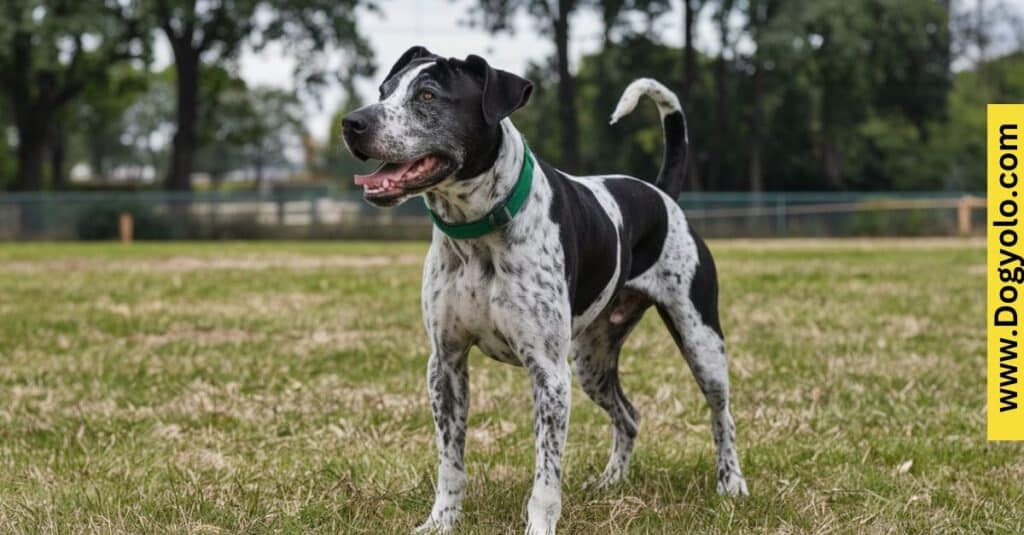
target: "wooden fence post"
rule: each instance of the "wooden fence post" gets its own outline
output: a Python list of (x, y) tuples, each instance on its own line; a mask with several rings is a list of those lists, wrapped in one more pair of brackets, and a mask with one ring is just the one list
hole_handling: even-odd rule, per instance
[(967, 237), (971, 235), (972, 226), (971, 221), (972, 198), (965, 196), (965, 197), (961, 197), (957, 203), (957, 210), (958, 232), (961, 237)]
[(120, 242), (126, 244), (130, 244), (133, 240), (133, 216), (129, 213), (120, 213), (119, 220)]

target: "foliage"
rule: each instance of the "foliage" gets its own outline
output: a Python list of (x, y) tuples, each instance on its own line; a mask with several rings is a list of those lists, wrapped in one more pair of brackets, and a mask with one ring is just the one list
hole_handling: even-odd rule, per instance
[[(991, 61), (985, 68), (985, 78), (970, 69), (950, 74), (948, 13), (932, 0), (825, 0), (811, 4), (782, 1), (768, 2), (775, 9), (757, 30), (757, 60), (764, 70), (764, 165), (767, 190), (818, 190), (830, 188), (868, 190), (984, 189), (983, 141), (984, 102), (1020, 99), (1020, 58), (1009, 57)], [(661, 44), (656, 36), (627, 33), (581, 61), (576, 78), (576, 108), (594, 111), (581, 116), (581, 173), (623, 171), (643, 177), (655, 176), (661, 160), (661, 134), (654, 108), (648, 103), (621, 125), (608, 126), (605, 120), (629, 80), (653, 74), (670, 86), (682, 51)], [(725, 86), (715, 86), (719, 59), (698, 53), (693, 104), (686, 112), (691, 119), (691, 154), (700, 178), (720, 174), (716, 189), (747, 190), (751, 150), (752, 53), (731, 51), (723, 66)], [(534, 64), (528, 74), (537, 86), (531, 104), (514, 117), (541, 155), (557, 159), (559, 146), (552, 140), (560, 127), (553, 87), (557, 81), (552, 64)], [(834, 182), (827, 180), (829, 172), (835, 173)], [(715, 152), (725, 155), (717, 162)]]
[[(145, 70), (124, 65), (112, 68), (107, 76), (90, 80), (75, 107), (75, 121), (78, 126), (78, 133), (93, 175), (97, 177), (109, 177), (115, 167), (121, 164), (129, 164), (147, 161), (136, 149), (137, 137), (148, 136), (157, 129), (143, 117), (132, 111), (158, 81), (154, 75)], [(128, 134), (128, 130), (136, 130), (135, 136)]]
[[(655, 43), (643, 36), (632, 35), (624, 38), (620, 44), (606, 46), (603, 53), (583, 58), (577, 74), (577, 108), (594, 111), (580, 115), (580, 131), (588, 133), (582, 138), (581, 149), (582, 162), (580, 172), (593, 173), (624, 170), (649, 179), (656, 177), (662, 157), (662, 134), (660, 120), (655, 107), (648, 102), (644, 102), (639, 110), (614, 126), (608, 126), (608, 119), (626, 85), (634, 79), (654, 73), (672, 72), (678, 64), (678, 51)], [(531, 116), (522, 120), (516, 115), (517, 126), (521, 124), (530, 142), (538, 145), (538, 152), (544, 156), (554, 154), (555, 147), (546, 142), (549, 136), (542, 134), (554, 130), (557, 115), (550, 113), (550, 84), (542, 78), (536, 82), (535, 101), (521, 114)], [(622, 143), (623, 138), (629, 139), (629, 143)]]
[[(605, 120), (623, 88), (635, 77), (654, 75), (684, 97), (691, 130), (692, 189), (749, 190), (758, 168), (764, 190), (984, 189), (984, 104), (1024, 101), (1024, 42), (1014, 28), (1024, 28), (1024, 12), (1008, 2), (970, 4), (935, 0), (686, 0), (693, 13), (711, 14), (691, 62), (657, 30), (671, 3), (660, 0), (481, 0), (472, 4), (471, 21), (491, 31), (513, 30), (516, 17), (525, 13), (555, 46), (551, 57), (538, 59), (525, 73), (537, 85), (530, 104), (514, 116), (538, 154), (557, 164), (567, 164), (572, 151), (579, 163), (566, 169), (578, 173), (621, 171), (645, 177), (656, 175), (661, 159), (661, 135), (654, 107), (647, 103), (620, 125), (608, 126)], [(340, 117), (359, 103), (353, 80), (373, 71), (373, 57), (357, 25), (356, 9), (374, 8), (362, 0), (213, 1), (175, 0), (0, 0), (0, 79), (0, 188), (48, 188), (50, 159), (64, 153), (69, 164), (89, 162), (95, 177), (176, 174), (172, 146), (184, 146), (189, 168), (214, 176), (262, 175), (264, 169), (303, 165), (313, 176), (339, 178), (342, 185), (371, 166), (348, 155), (340, 136)], [(297, 61), (291, 90), (251, 87), (238, 77), (238, 56), (246, 46), (258, 51), (274, 43)], [(302, 125), (308, 118), (302, 102), (332, 81), (340, 81), (348, 100), (335, 111), (327, 140), (314, 140)], [(601, 47), (568, 70), (571, 19), (583, 10), (601, 18)], [(155, 39), (169, 40), (176, 64), (160, 73), (144, 62)]]
[(295, 59), (295, 79), (301, 87), (318, 87), (333, 78), (345, 83), (355, 76), (367, 74), (373, 70), (373, 55), (366, 42), (357, 31), (356, 9), (360, 0), (240, 0), (198, 3), (194, 0), (140, 0), (140, 8), (152, 17), (153, 24), (163, 32), (178, 53), (196, 54), (204, 63), (214, 63), (226, 66), (236, 60), (243, 44), (250, 43), (257, 51), (273, 43), (284, 44), (284, 52)]
[(287, 158), (288, 151), (297, 149), (305, 130), (302, 120), (302, 107), (295, 92), (265, 87), (249, 88), (239, 80), (230, 90), (219, 89), (204, 107), (201, 122), (201, 144), (209, 149), (201, 152), (197, 167), (217, 178), (231, 170), (252, 170), (251, 175), (257, 182), (261, 182), (268, 167), (289, 167), (293, 165)]
[[(156, 26), (160, 28), (171, 46), (175, 59), (177, 102), (176, 128), (167, 183), (169, 189), (186, 190), (191, 188), (191, 176), (199, 143), (198, 116), (203, 97), (200, 93), (201, 69), (212, 62), (223, 68), (233, 64), (245, 43), (250, 43), (258, 50), (272, 43), (282, 43), (287, 53), (296, 59), (294, 76), (299, 87), (313, 89), (323, 86), (330, 72), (341, 82), (351, 83), (352, 77), (373, 71), (372, 52), (356, 29), (356, 8), (361, 0), (236, 0), (213, 3), (190, 0), (140, 0)], [(340, 53), (342, 64), (326, 64), (327, 50)]]
[(1024, 51), (990, 61), (980, 70), (965, 71), (957, 75), (949, 101), (949, 121), (942, 123), (936, 123), (932, 128), (934, 135), (930, 141), (934, 149), (928, 153), (939, 158), (944, 171), (944, 185), (951, 189), (960, 188), (981, 191), (985, 190), (985, 107), (987, 103), (1024, 103)]
[(18, 131), (19, 155), (17, 187), (23, 189), (41, 189), (44, 185), (42, 160), (45, 147), (63, 117), (62, 112), (71, 100), (80, 94), (89, 83), (105, 77), (113, 65), (135, 58), (146, 57), (149, 48), (148, 31), (133, 3), (114, 0), (79, 1), (73, 0), (1, 0), (0, 15), (5, 21), (0, 27), (0, 86), (11, 111), (12, 121)]

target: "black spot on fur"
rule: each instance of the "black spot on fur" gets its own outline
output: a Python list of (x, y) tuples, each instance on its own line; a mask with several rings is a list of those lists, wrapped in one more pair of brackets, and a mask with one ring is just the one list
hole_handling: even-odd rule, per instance
[(617, 233), (612, 221), (589, 189), (569, 179), (545, 162), (538, 161), (552, 189), (551, 217), (559, 226), (559, 236), (565, 252), (565, 272), (571, 304), (571, 313), (575, 316), (579, 315), (597, 299), (601, 292), (610, 282), (617, 266)]
[(630, 248), (630, 262), (627, 281), (645, 272), (660, 258), (668, 229), (668, 216), (662, 196), (655, 190), (641, 181), (624, 178), (610, 178), (603, 182), (617, 203), (623, 215), (622, 241)]
[(724, 338), (719, 320), (718, 307), (718, 292), (716, 268), (710, 252), (706, 244), (691, 227), (690, 232), (694, 240), (698, 255), (698, 263), (690, 289), (690, 299), (706, 324), (716, 332), (720, 338)]

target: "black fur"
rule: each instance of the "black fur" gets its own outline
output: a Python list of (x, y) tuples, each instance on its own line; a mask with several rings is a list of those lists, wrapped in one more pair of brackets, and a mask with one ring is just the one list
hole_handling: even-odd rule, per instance
[(718, 308), (718, 288), (716, 268), (713, 258), (707, 246), (700, 236), (690, 226), (690, 232), (695, 244), (698, 255), (698, 264), (690, 288), (690, 299), (706, 324), (712, 328), (720, 337), (724, 338), (719, 319)]
[(664, 140), (664, 158), (658, 178), (655, 183), (673, 199), (677, 199), (682, 190), (685, 179), (688, 154), (687, 125), (684, 112), (676, 111), (666, 115), (663, 120)]
[(565, 255), (565, 273), (568, 284), (572, 315), (578, 316), (593, 303), (612, 278), (618, 261), (616, 249), (617, 231), (608, 215), (599, 204), (592, 191), (577, 182), (569, 180), (546, 162), (538, 161), (551, 186), (553, 196), (549, 215), (559, 225), (559, 232)]
[(661, 256), (668, 227), (668, 216), (657, 192), (648, 187), (644, 187), (635, 180), (626, 178), (609, 178), (604, 181), (605, 185), (614, 198), (623, 214), (624, 226), (621, 232), (623, 243), (629, 245), (630, 261), (628, 268), (623, 271), (631, 279), (650, 269)]

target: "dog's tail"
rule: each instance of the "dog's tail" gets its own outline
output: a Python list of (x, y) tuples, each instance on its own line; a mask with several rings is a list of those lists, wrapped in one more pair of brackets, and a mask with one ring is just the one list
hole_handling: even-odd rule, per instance
[(660, 171), (655, 184), (675, 200), (683, 189), (688, 149), (688, 135), (685, 115), (676, 95), (658, 81), (648, 78), (641, 78), (632, 82), (623, 93), (611, 117), (610, 124), (614, 124), (621, 118), (634, 110), (641, 96), (648, 96), (657, 104), (662, 120), (664, 135), (664, 157)]

